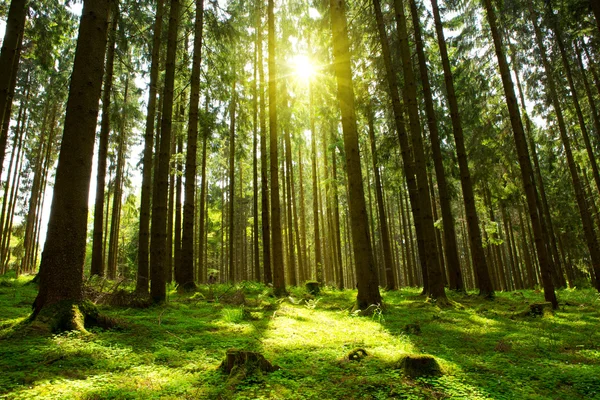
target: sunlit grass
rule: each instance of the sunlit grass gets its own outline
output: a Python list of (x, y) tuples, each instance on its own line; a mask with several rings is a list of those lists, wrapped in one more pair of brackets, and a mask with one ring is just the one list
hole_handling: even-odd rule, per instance
[[(103, 312), (126, 322), (122, 330), (110, 331), (92, 329), (93, 335), (67, 333), (46, 337), (21, 335), (15, 327), (27, 317), (36, 292), (35, 286), (27, 284), (29, 277), (17, 280), (0, 278), (0, 387), (0, 398), (15, 399), (193, 398), (222, 399), (385, 399), (392, 398), (537, 399), (556, 398), (585, 399), (600, 398), (600, 351), (598, 294), (591, 290), (564, 290), (558, 292), (562, 307), (551, 316), (536, 318), (517, 317), (532, 302), (543, 300), (543, 294), (532, 291), (498, 294), (494, 303), (474, 296), (449, 293), (452, 306), (442, 307), (424, 301), (418, 288), (383, 293), (385, 309), (365, 317), (353, 316), (350, 311), (357, 292), (326, 289), (316, 298), (308, 295), (303, 288), (290, 288), (290, 298), (276, 299), (265, 286), (256, 284), (202, 286), (197, 293), (179, 295), (171, 286), (168, 304), (147, 309), (103, 308)], [(248, 377), (239, 383), (231, 383), (217, 368), (229, 348), (258, 351), (282, 369), (267, 375)], [(445, 373), (442, 377), (408, 379), (393, 365), (405, 353), (426, 353), (435, 356)], [(347, 360), (348, 353), (357, 348), (364, 348), (369, 355), (360, 362)], [(226, 297), (239, 291), (245, 296), (245, 304), (226, 303)], [(419, 324), (420, 335), (406, 331), (407, 324)]]

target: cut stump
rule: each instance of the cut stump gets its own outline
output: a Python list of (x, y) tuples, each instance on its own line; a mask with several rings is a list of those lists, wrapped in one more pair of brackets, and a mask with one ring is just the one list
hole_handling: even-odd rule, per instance
[(412, 378), (424, 376), (439, 376), (443, 374), (438, 363), (432, 355), (420, 355), (410, 354), (402, 357), (398, 362), (397, 367), (403, 370), (404, 374)]
[(306, 282), (305, 283), (305, 287), (308, 293), (309, 293), (314, 296), (318, 295), (320, 292), (320, 286), (319, 282), (315, 281), (308, 281)]
[(242, 380), (246, 377), (252, 374), (257, 374), (273, 372), (279, 370), (280, 366), (272, 365), (261, 353), (232, 349), (228, 349), (225, 358), (218, 368), (225, 373), (229, 374), (229, 380), (236, 383)]
[(348, 353), (347, 358), (350, 361), (360, 361), (364, 358), (368, 356), (368, 354), (366, 350), (362, 348), (357, 348)]

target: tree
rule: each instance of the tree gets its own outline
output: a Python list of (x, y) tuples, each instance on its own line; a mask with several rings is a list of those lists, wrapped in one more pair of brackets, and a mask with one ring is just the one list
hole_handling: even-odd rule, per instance
[(152, 219), (150, 266), (150, 274), (151, 280), (150, 295), (155, 303), (165, 302), (166, 296), (166, 284), (167, 278), (166, 274), (167, 256), (167, 206), (170, 159), (170, 152), (172, 124), (176, 57), (178, 42), (178, 32), (180, 13), (180, 0), (171, 0), (168, 35), (166, 67), (163, 100), (160, 143), (158, 158), (158, 168), (154, 178), (157, 182), (157, 191), (156, 202), (153, 206)]
[(185, 193), (183, 219), (183, 228), (181, 248), (181, 269), (178, 282), (185, 290), (194, 289), (194, 230), (195, 208), (196, 167), (199, 112), (200, 84), (200, 70), (202, 55), (202, 41), (204, 0), (197, 0), (194, 28), (194, 50), (192, 64), (189, 113), (185, 175)]
[(350, 222), (354, 255), (356, 266), (357, 286), (358, 290), (356, 307), (362, 311), (373, 305), (380, 305), (382, 301), (378, 286), (377, 274), (369, 235), (368, 224), (360, 161), (353, 81), (350, 60), (349, 42), (344, 0), (330, 0), (330, 10), (334, 63), (334, 68), (337, 84), (337, 94), (341, 115), (345, 155), (346, 153), (346, 172), (348, 179)]
[[(34, 302), (34, 316), (39, 316), (45, 308), (52, 314), (51, 308), (54, 304), (66, 311), (66, 321), (59, 321), (66, 329), (81, 328), (83, 321), (76, 321), (77, 317), (81, 318), (78, 308), (83, 300), (83, 266), (85, 255), (86, 232), (88, 208), (87, 203), (91, 173), (96, 123), (103, 76), (110, 1), (106, 0), (84, 1), (66, 113), (61, 149), (56, 174), (50, 218), (48, 226), (48, 239), (45, 245), (40, 268), (40, 281), (39, 292)], [(60, 314), (54, 314), (55, 319), (64, 316)]]

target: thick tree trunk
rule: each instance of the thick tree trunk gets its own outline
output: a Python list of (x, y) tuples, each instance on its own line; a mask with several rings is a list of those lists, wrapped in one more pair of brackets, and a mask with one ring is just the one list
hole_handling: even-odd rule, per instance
[(256, 39), (253, 62), (253, 84), (252, 91), (253, 113), (253, 159), (252, 164), (253, 194), (253, 208), (252, 206), (253, 216), (252, 244), (253, 250), (253, 279), (257, 282), (261, 281), (260, 265), (259, 228), (259, 218), (258, 201), (259, 197), (258, 176), (258, 122), (258, 48), (261, 44), (259, 40), (260, 34), (260, 9), (258, 6), (255, 11), (257, 19), (256, 30)]
[(349, 43), (344, 0), (330, 0), (330, 11), (333, 45), (334, 67), (337, 84), (339, 105), (341, 110), (344, 145), (346, 157), (346, 171), (348, 179), (350, 222), (356, 270), (358, 292), (356, 305), (358, 309), (364, 310), (373, 305), (381, 304), (382, 300), (379, 292), (377, 276), (369, 234), (360, 160), (358, 140), (358, 131), (356, 121), (354, 92), (350, 58)]
[(117, 5), (113, 2), (112, 6), (110, 28), (108, 39), (108, 46), (106, 52), (106, 70), (102, 98), (101, 126), (100, 130), (98, 150), (98, 158), (96, 178), (96, 187), (92, 243), (91, 268), (90, 275), (104, 276), (105, 264), (103, 254), (103, 231), (105, 186), (109, 139), (110, 129), (110, 114), (111, 98), (113, 82), (114, 60), (119, 12)]
[(539, 212), (536, 200), (536, 190), (533, 180), (533, 171), (527, 147), (526, 139), (517, 102), (513, 84), (505, 54), (501, 36), (498, 28), (496, 15), (491, 0), (482, 0), (487, 14), (487, 19), (491, 29), (493, 40), (509, 113), (525, 192), (530, 216), (534, 232), (536, 248), (538, 256), (546, 301), (551, 302), (554, 308), (558, 307), (557, 301), (551, 276), (552, 267), (543, 238)]
[(156, 201), (153, 205), (152, 220), (150, 265), (151, 285), (151, 297), (155, 303), (165, 302), (166, 293), (167, 240), (167, 205), (170, 159), (170, 150), (172, 125), (173, 103), (178, 31), (180, 12), (180, 0), (171, 0), (171, 6), (169, 20), (167, 54), (162, 113), (160, 147), (158, 170), (155, 176), (157, 183), (157, 190)]
[(149, 252), (150, 218), (152, 187), (152, 150), (154, 142), (154, 132), (156, 113), (156, 102), (158, 82), (159, 64), (162, 30), (163, 18), (164, 0), (157, 0), (156, 5), (156, 13), (154, 25), (150, 70), (149, 97), (147, 109), (146, 124), (144, 136), (144, 147), (142, 169), (142, 179), (140, 212), (139, 233), (138, 258), (138, 267), (136, 285), (136, 291), (142, 293), (147, 293), (149, 288)]
[(196, 169), (200, 91), (200, 70), (202, 58), (203, 24), (204, 0), (196, 0), (196, 7), (194, 29), (194, 50), (192, 62), (192, 68), (190, 90), (190, 97), (186, 155), (185, 176), (185, 195), (183, 209), (183, 227), (181, 247), (181, 261), (179, 277), (179, 285), (185, 290), (191, 290), (195, 289), (194, 276), (194, 230), (195, 208)]
[(110, 1), (106, 0), (84, 1), (66, 112), (61, 148), (56, 175), (46, 243), (41, 261), (39, 293), (34, 303), (34, 315), (38, 314), (43, 308), (64, 301), (76, 303), (83, 301), (83, 266), (84, 262), (88, 208), (87, 204), (91, 174), (95, 134), (104, 68), (104, 57), (107, 39), (108, 18)]

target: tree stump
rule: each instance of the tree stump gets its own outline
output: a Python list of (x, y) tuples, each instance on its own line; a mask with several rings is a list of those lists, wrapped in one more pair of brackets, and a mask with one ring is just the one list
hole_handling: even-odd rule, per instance
[(357, 348), (348, 353), (347, 358), (350, 361), (360, 361), (364, 358), (368, 356), (368, 354), (366, 350), (362, 348)]
[(305, 287), (308, 293), (309, 293), (314, 296), (318, 295), (320, 292), (320, 286), (319, 282), (315, 281), (308, 281), (306, 282), (305, 283)]
[(397, 367), (403, 370), (404, 374), (412, 378), (424, 376), (437, 376), (442, 375), (441, 368), (433, 356), (429, 355), (420, 355), (410, 354), (402, 357), (398, 362)]
[(239, 382), (249, 375), (259, 373), (257, 374), (273, 372), (279, 370), (280, 366), (272, 365), (261, 353), (232, 349), (228, 349), (225, 358), (218, 368), (225, 373), (229, 374), (229, 381), (235, 383)]

